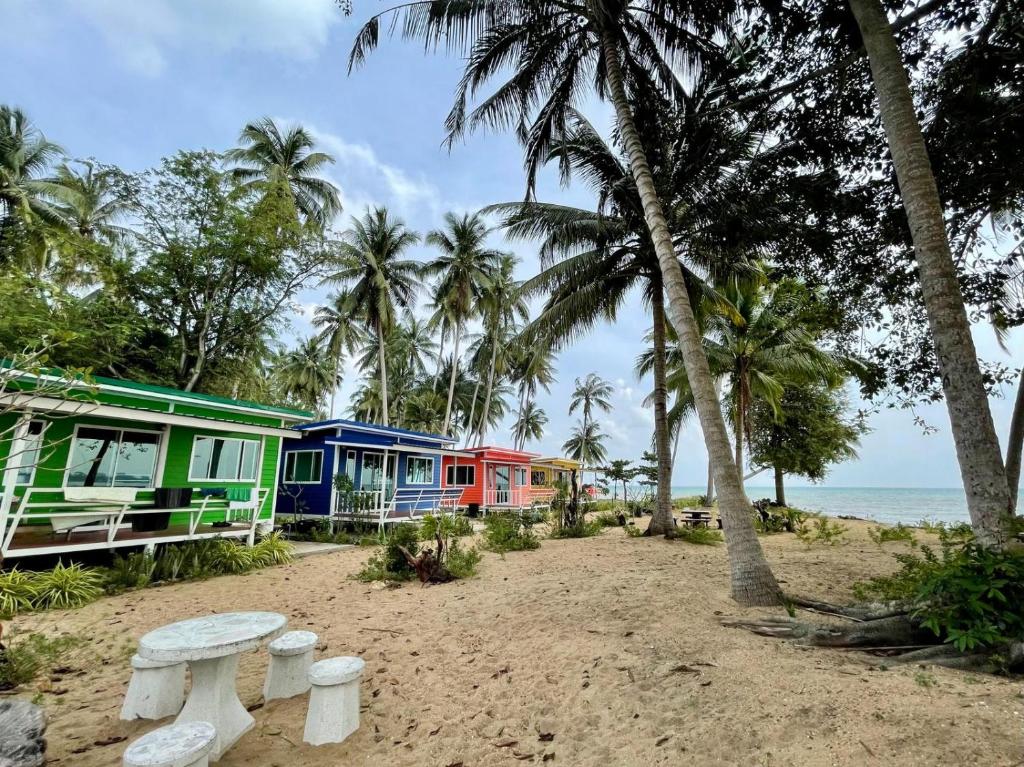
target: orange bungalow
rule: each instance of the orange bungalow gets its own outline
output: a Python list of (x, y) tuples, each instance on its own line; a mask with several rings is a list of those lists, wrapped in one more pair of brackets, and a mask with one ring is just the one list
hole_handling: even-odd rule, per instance
[(470, 453), (473, 457), (445, 456), (443, 462), (442, 487), (455, 487), (464, 489), (460, 504), (474, 510), (523, 508), (533, 504), (534, 500), (531, 488), (531, 462), (539, 458), (537, 454), (499, 447), (484, 446), (464, 449), (463, 453)]

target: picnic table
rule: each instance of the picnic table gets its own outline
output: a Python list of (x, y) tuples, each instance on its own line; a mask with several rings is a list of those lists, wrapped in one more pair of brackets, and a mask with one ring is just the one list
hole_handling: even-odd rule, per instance
[(271, 612), (254, 611), (219, 614), (185, 620), (153, 630), (141, 638), (138, 651), (140, 656), (157, 661), (188, 662), (192, 676), (192, 687), (186, 702), (175, 722), (207, 721), (215, 727), (217, 736), (209, 758), (214, 762), (254, 725), (254, 720), (239, 700), (236, 689), (236, 676), (241, 653), (258, 648), (263, 642), (278, 636), (284, 631), (287, 621), (285, 616)]
[(680, 521), (685, 525), (692, 527), (709, 527), (712, 517), (711, 512), (699, 511), (689, 511), (683, 513)]

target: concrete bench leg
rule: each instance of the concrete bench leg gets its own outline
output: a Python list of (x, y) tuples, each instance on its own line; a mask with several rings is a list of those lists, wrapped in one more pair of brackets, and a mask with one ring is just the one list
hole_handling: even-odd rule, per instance
[(343, 657), (317, 662), (311, 668), (309, 674), (311, 689), (303, 740), (313, 746), (329, 743), (340, 743), (359, 728), (360, 707), (359, 685), (365, 663), (359, 658)]
[(186, 664), (153, 661), (134, 655), (131, 661), (133, 672), (120, 715), (121, 720), (147, 719), (154, 720), (176, 715), (181, 710), (184, 703), (184, 696)]

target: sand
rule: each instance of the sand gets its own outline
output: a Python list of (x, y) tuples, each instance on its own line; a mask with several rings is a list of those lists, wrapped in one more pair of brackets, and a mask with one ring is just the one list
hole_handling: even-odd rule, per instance
[[(271, 703), (253, 710), (257, 725), (218, 763), (226, 767), (325, 767), (337, 765), (477, 766), (551, 762), (556, 765), (987, 765), (1021, 765), (1024, 758), (1024, 682), (931, 668), (879, 669), (879, 659), (855, 652), (804, 648), (719, 625), (722, 617), (759, 616), (772, 611), (740, 609), (729, 599), (725, 548), (627, 537), (621, 529), (610, 529), (594, 539), (546, 541), (537, 551), (485, 556), (478, 577), (442, 586), (383, 588), (350, 580), (371, 551), (355, 549), (309, 557), (294, 564), (245, 575), (151, 589), (104, 599), (77, 611), (28, 616), (15, 622), (18, 631), (83, 634), (89, 642), (70, 659), (70, 670), (20, 694), (41, 698), (50, 719), (48, 763), (75, 767), (116, 766), (128, 741), (155, 727), (153, 722), (120, 723), (118, 713), (130, 674), (129, 659), (142, 633), (177, 619), (217, 611), (268, 609), (287, 614), (290, 628), (315, 630), (322, 639), (320, 657), (355, 653), (366, 660), (361, 729), (342, 745), (313, 748), (301, 743), (306, 697)], [(849, 523), (848, 545), (807, 548), (789, 534), (762, 538), (769, 558), (788, 592), (832, 600), (846, 599), (853, 580), (893, 568), (891, 555), (905, 544), (873, 545), (863, 523)], [(259, 706), (266, 655), (261, 651), (242, 658), (239, 694), (246, 706)]]

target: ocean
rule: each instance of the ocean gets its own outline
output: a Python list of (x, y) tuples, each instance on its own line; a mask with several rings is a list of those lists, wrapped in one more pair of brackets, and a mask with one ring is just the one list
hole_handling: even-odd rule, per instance
[[(969, 521), (964, 491), (959, 488), (863, 488), (817, 487), (786, 487), (786, 501), (792, 506), (833, 516), (848, 515), (893, 524), (897, 523), (912, 524), (924, 519), (953, 523)], [(747, 494), (752, 500), (774, 497), (774, 487), (747, 485)], [(672, 487), (674, 497), (704, 494), (705, 487)]]

